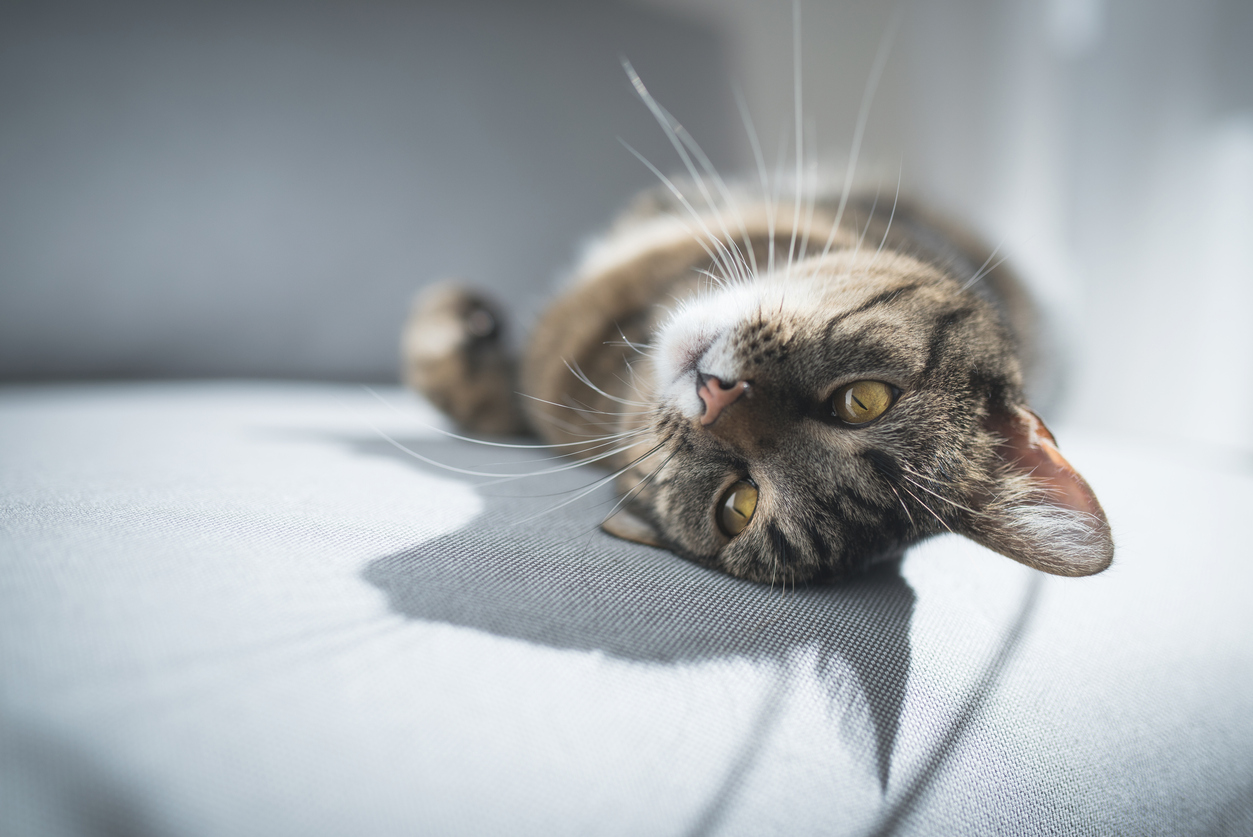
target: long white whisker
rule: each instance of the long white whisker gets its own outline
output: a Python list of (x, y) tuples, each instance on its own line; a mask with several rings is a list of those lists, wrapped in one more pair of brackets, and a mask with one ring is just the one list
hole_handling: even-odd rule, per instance
[(665, 175), (639, 152), (626, 142), (620, 139), (621, 144), (650, 170), (676, 198), (701, 228), (708, 242), (714, 245), (718, 252), (714, 252), (701, 237), (688, 229), (694, 240), (698, 242), (714, 262), (730, 275), (735, 275), (731, 266), (730, 257), (726, 247), (709, 229), (687, 198), (671, 179)]
[(769, 203), (773, 208), (771, 219), (770, 233), (771, 241), (769, 271), (773, 273), (777, 263), (780, 259), (776, 256), (774, 243), (778, 230), (780, 207), (785, 173), (788, 139), (786, 129), (780, 139), (776, 157), (773, 185)]
[(634, 68), (628, 60), (623, 59), (622, 65), (635, 89), (673, 145), (709, 208), (713, 213), (725, 236), (721, 240), (705, 228), (710, 238), (718, 244), (720, 250), (726, 254), (728, 263), (724, 265), (731, 277), (737, 275), (737, 269), (743, 258), (723, 220), (704, 181), (684, 146), (675, 127), (683, 130), (674, 119), (653, 97)]
[[(525, 464), (535, 464), (554, 461), (577, 462), (584, 465), (589, 460), (578, 458), (605, 448), (621, 444), (625, 440), (647, 435), (651, 432), (651, 428), (643, 427), (626, 434), (622, 434), (617, 438), (609, 438), (602, 440), (593, 437), (579, 444), (586, 446), (574, 451), (563, 452), (553, 456), (528, 459)], [(484, 463), (478, 466), (482, 468), (500, 467), (515, 464), (508, 462), (496, 462), (494, 463)]]
[(863, 242), (873, 221), (874, 214), (880, 195), (880, 189), (876, 188), (875, 195), (868, 213), (867, 220), (857, 240), (854, 251), (855, 255), (859, 253)]
[[(712, 180), (723, 200), (723, 206), (731, 212), (747, 249), (748, 256), (739, 248), (735, 238), (725, 222), (720, 208), (713, 198), (701, 177), (693, 172), (694, 179), (706, 202), (712, 210), (732, 254), (737, 272), (736, 278), (745, 280), (750, 278), (753, 270), (751, 241), (738, 207), (724, 181), (703, 150), (686, 129), (658, 102), (657, 108), (669, 122), (673, 134), (688, 148)], [(686, 161), (691, 170), (690, 161)]]
[(707, 270), (698, 268), (693, 268), (694, 272), (708, 278), (711, 282), (715, 284), (720, 288), (726, 287), (728, 286), (725, 279)]
[(802, 97), (801, 72), (801, 13), (799, 0), (793, 0), (793, 80), (796, 157), (796, 164), (794, 211), (787, 265), (789, 270), (794, 262), (801, 205), (801, 187), (803, 156)]
[(499, 478), (489, 482), (482, 483), (483, 486), (491, 486), (518, 479), (549, 475), (577, 469), (612, 457), (626, 452), (637, 446), (639, 442), (632, 443), (594, 456), (585, 458), (562, 465), (536, 471), (511, 474), (484, 474), (480, 476), (490, 476)]
[(951, 533), (954, 531), (951, 528), (939, 515), (922, 501), (916, 495), (903, 485), (899, 487), (906, 492), (938, 521)]
[(521, 397), (564, 410), (571, 409), (583, 413), (611, 416), (639, 415), (642, 416), (657, 413), (660, 408), (644, 411), (606, 411), (593, 409), (585, 405), (563, 404), (554, 402), (524, 393), (518, 393)]
[(550, 514), (587, 496), (658, 452), (663, 447), (664, 442), (659, 444), (618, 471), (601, 478), (592, 483), (591, 487), (566, 501), (556, 506), (539, 513), (540, 516)]
[(768, 241), (768, 269), (772, 270), (774, 261), (774, 205), (771, 198), (767, 171), (762, 150), (757, 132), (751, 119), (745, 99), (741, 90), (737, 86), (734, 90), (736, 100), (750, 143), (761, 182), (764, 202), (766, 210)]
[(997, 246), (993, 251), (980, 269), (962, 286), (962, 291), (967, 290), (992, 271), (999, 267), (1008, 257), (1008, 253), (989, 266), (988, 264), (999, 249), (1001, 245), (999, 242)]
[[(626, 337), (623, 331), (619, 325), (615, 322), (615, 327), (618, 331), (624, 342), (623, 344), (631, 348), (641, 355), (647, 356), (652, 347), (647, 344), (639, 344), (633, 343), (630, 339)], [(607, 341), (605, 345), (611, 345)]]
[(807, 134), (809, 138), (810, 154), (810, 162), (808, 166), (808, 181), (804, 189), (806, 208), (806, 215), (803, 227), (803, 234), (798, 252), (800, 259), (804, 259), (807, 254), (813, 221), (817, 192), (818, 175), (817, 158), (818, 154), (817, 149), (816, 129), (811, 120), (807, 126)]
[(648, 403), (628, 400), (609, 394), (594, 384), (578, 366), (577, 363), (572, 366), (570, 362), (563, 359), (563, 362), (570, 371), (584, 384), (599, 394), (615, 402), (628, 406), (642, 407), (645, 408), (652, 406)]
[(384, 431), (371, 423), (366, 423), (383, 439), (404, 453), (431, 466), (455, 473), (459, 473), (470, 476), (491, 478), (495, 477), (508, 478), (520, 476), (516, 474), (506, 474), (474, 471), (445, 464), (419, 454), (396, 440)]
[(911, 526), (917, 526), (908, 507), (904, 502), (896, 488), (889, 479), (885, 478), (885, 482), (897, 497), (898, 500), (910, 521)]
[(664, 459), (660, 465), (643, 478), (622, 496), (602, 519), (602, 524), (620, 510), (629, 500), (635, 496), (650, 482), (655, 479), (678, 452), (677, 449)]
[[(735, 250), (742, 273), (740, 279), (750, 279), (756, 270), (756, 258), (753, 246), (742, 215), (737, 204), (726, 183), (703, 150), (686, 129), (663, 107), (658, 105), (661, 110), (670, 120), (674, 131), (692, 153), (713, 182), (723, 201), (724, 206), (730, 211), (739, 231), (745, 250), (741, 252), (736, 245)], [(718, 219), (724, 233), (734, 246), (734, 241), (719, 212)], [(712, 201), (707, 194), (706, 199)]]
[(980, 513), (963, 505), (934, 491), (907, 475), (903, 474), (904, 478), (913, 485), (943, 501), (961, 510), (977, 515)]
[(902, 15), (902, 10), (898, 7), (893, 19), (879, 44), (874, 63), (863, 96), (854, 133), (854, 137), (839, 204), (834, 225), (822, 254), (825, 258), (834, 243), (851, 190), (861, 146), (868, 121), (871, 105), (890, 52), (891, 46)]
[(585, 421), (585, 427), (597, 427), (602, 426), (616, 428), (620, 426), (622, 417), (642, 417), (655, 414), (661, 411), (660, 407), (646, 411), (638, 410), (618, 411), (608, 411), (596, 410), (568, 394), (563, 395), (566, 408), (573, 410), (586, 419), (592, 416), (606, 416), (606, 421)]
[(903, 168), (903, 163), (898, 169), (898, 179), (891, 212), (880, 243), (875, 255), (870, 264), (873, 265), (878, 258), (885, 246), (894, 218), (900, 193), (901, 175)]
[[(385, 399), (368, 385), (362, 385), (363, 389), (392, 410), (418, 426), (437, 433), (445, 437), (484, 446), (503, 448), (534, 450), (546, 450), (555, 448), (570, 447), (589, 444), (590, 441), (553, 444), (524, 444), (496, 442), (460, 435), (426, 423), (414, 420), (412, 416), (400, 410), (396, 406)], [(637, 431), (630, 431), (626, 433), (600, 436), (596, 439), (611, 439), (627, 435)]]

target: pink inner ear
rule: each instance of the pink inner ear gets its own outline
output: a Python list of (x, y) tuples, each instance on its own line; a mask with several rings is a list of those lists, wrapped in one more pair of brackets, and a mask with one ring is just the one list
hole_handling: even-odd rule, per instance
[(1006, 417), (989, 422), (990, 429), (1007, 439), (1001, 447), (1002, 456), (1028, 473), (1033, 481), (1046, 491), (1049, 499), (1054, 505), (1095, 516), (1104, 522), (1105, 514), (1089, 485), (1061, 454), (1051, 433), (1040, 418), (1028, 409), (1017, 407)]

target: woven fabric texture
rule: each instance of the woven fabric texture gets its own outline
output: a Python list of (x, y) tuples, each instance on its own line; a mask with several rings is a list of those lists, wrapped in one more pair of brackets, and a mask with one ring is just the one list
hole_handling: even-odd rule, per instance
[(604, 491), (575, 500), (601, 473), (580, 469), (492, 484), (424, 462), (498, 473), (553, 468), (547, 453), (477, 446), (441, 437), (431, 409), (403, 392), (314, 385), (203, 383), (7, 388), (0, 399), (0, 834), (338, 835), (343, 834), (1253, 834), (1253, 568), (1244, 521), (1253, 505), (1253, 477), (1115, 440), (1059, 437), (1067, 454), (1101, 494), (1120, 548), (1114, 568), (1092, 579), (1047, 578), (958, 538), (940, 538), (912, 550), (901, 563), (849, 584), (780, 590), (730, 579), (657, 550), (611, 539), (595, 527), (613, 501)]

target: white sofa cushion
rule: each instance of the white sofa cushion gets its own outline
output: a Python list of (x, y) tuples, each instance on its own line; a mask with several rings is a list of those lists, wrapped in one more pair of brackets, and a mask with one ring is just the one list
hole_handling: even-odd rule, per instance
[(1183, 453), (1058, 434), (1065, 451), (1101, 495), (1119, 542), (1115, 566), (1093, 579), (1048, 578), (954, 537), (912, 549), (901, 566), (846, 585), (783, 591), (730, 579), (660, 551), (612, 539), (595, 528), (610, 501), (602, 494), (552, 510), (598, 474), (577, 471), (486, 487), (408, 456), (382, 435), (450, 466), (504, 470), (542, 455), (452, 443), (427, 427), (441, 420), (410, 395), (387, 389), (380, 400), (352, 386), (244, 383), (41, 386), (0, 391), (0, 833), (298, 834), (1168, 834), (1253, 833), (1253, 569), (1246, 530), (1253, 489), (1248, 473), (1191, 463)]

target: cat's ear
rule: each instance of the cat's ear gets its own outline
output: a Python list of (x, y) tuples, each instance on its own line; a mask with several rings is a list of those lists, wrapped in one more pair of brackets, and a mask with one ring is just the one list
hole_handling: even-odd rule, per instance
[(602, 522), (601, 527), (603, 531), (622, 539), (656, 547), (665, 548), (654, 526), (625, 507), (616, 511)]
[(1003, 441), (997, 447), (998, 464), (994, 493), (971, 520), (967, 534), (982, 545), (1032, 567), (1055, 575), (1082, 576), (1098, 573), (1110, 565), (1113, 555), (1113, 541), (1106, 516), (1090, 486), (1061, 454), (1053, 436), (1039, 417), (1026, 408), (1018, 407), (991, 415), (985, 426)]

